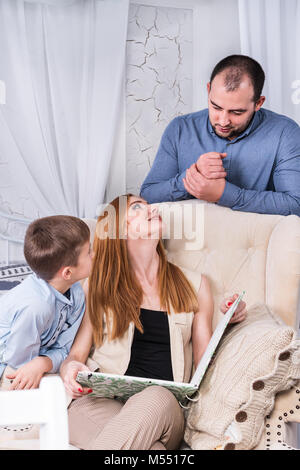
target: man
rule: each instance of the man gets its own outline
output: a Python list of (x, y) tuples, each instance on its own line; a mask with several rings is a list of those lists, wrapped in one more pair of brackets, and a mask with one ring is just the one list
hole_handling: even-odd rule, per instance
[(266, 76), (260, 65), (250, 57), (239, 55), (233, 55), (224, 59), (215, 66), (207, 86), (208, 96), (208, 109), (175, 118), (167, 127), (163, 135), (154, 163), (141, 188), (141, 196), (150, 203), (194, 198), (193, 197), (241, 211), (284, 215), (295, 214), (300, 216), (300, 127), (291, 119), (262, 108), (265, 98), (261, 94)]

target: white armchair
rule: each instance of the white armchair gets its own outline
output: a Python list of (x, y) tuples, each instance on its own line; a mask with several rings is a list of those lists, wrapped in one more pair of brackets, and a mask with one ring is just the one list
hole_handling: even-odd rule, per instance
[[(171, 203), (164, 203), (159, 205), (166, 222), (165, 245), (170, 260), (183, 267), (201, 272), (207, 276), (211, 285), (215, 302), (214, 327), (220, 316), (219, 305), (222, 298), (235, 292), (246, 291), (245, 300), (248, 306), (257, 303), (264, 303), (288, 325), (298, 330), (299, 320), (297, 314), (300, 274), (300, 218), (296, 216), (278, 216), (239, 212), (216, 205), (194, 200)], [(289, 448), (285, 443), (297, 446), (297, 427), (290, 422), (300, 422), (300, 388), (294, 387), (290, 390), (277, 394), (273, 413), (265, 419), (265, 429), (256, 449), (266, 449), (267, 442), (271, 441), (273, 446), (285, 450)], [(95, 228), (95, 220), (87, 220), (93, 236)], [(280, 438), (276, 435), (280, 426)]]
[[(215, 301), (214, 326), (220, 317), (219, 305), (222, 298), (236, 292), (246, 291), (245, 300), (248, 306), (257, 303), (264, 303), (288, 325), (298, 330), (299, 320), (297, 313), (300, 279), (300, 218), (296, 216), (280, 216), (238, 212), (212, 204), (191, 200), (168, 204), (167, 215), (171, 206), (173, 214), (170, 225), (170, 238), (165, 243), (168, 253), (169, 259), (181, 266), (204, 273), (210, 281)], [(274, 412), (266, 419), (264, 432), (256, 449), (265, 449), (270, 447), (270, 442), (285, 449), (289, 447), (281, 443), (285, 441), (297, 447), (296, 427), (290, 422), (300, 422), (300, 388), (296, 386), (287, 392), (279, 393), (276, 397)], [(183, 211), (187, 214), (186, 222), (195, 234), (194, 239), (187, 239), (188, 231), (184, 230), (182, 239), (175, 239), (176, 231), (183, 220)]]

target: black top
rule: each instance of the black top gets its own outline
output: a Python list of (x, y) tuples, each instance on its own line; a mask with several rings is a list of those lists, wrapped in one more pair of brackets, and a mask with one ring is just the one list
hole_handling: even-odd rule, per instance
[(170, 338), (168, 319), (166, 312), (151, 310), (140, 308), (140, 319), (143, 326), (144, 334), (135, 328), (134, 336), (131, 351), (131, 357), (129, 365), (125, 375), (173, 381), (173, 375), (171, 359)]

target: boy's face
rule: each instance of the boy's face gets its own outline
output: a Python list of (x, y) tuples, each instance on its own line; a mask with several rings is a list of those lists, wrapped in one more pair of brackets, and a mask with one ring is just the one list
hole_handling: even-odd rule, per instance
[(79, 257), (78, 258), (77, 266), (73, 266), (69, 268), (72, 273), (72, 278), (73, 282), (76, 282), (80, 280), (84, 279), (88, 277), (90, 273), (92, 265), (92, 258), (93, 256), (90, 242), (88, 241), (82, 246)]

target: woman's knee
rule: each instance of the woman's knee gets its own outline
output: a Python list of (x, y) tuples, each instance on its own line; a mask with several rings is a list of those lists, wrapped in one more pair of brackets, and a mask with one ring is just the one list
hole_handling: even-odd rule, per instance
[(163, 400), (167, 402), (172, 402), (175, 400), (176, 404), (178, 402), (173, 394), (173, 393), (166, 388), (158, 385), (154, 385), (147, 387), (141, 392), (139, 392), (150, 399), (157, 399)]
[(155, 385), (143, 389), (143, 391), (138, 394), (133, 396), (132, 398), (135, 397), (135, 401), (140, 400), (145, 406), (146, 402), (149, 409), (160, 410), (164, 413), (168, 413), (175, 414), (180, 416), (183, 415), (179, 404), (173, 393), (168, 390), (167, 388)]

